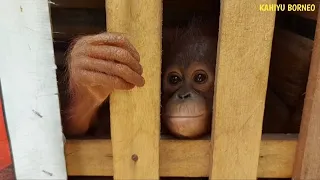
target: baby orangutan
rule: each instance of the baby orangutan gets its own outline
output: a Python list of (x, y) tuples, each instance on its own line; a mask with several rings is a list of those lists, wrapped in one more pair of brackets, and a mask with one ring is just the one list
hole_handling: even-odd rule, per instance
[[(110, 132), (107, 121), (109, 121), (107, 114), (108, 110), (105, 101), (113, 90), (129, 90), (136, 86), (140, 87), (144, 85), (144, 80), (142, 76), (142, 67), (139, 63), (140, 58), (138, 52), (123, 35), (115, 33), (103, 33), (96, 35), (86, 36), (76, 40), (69, 53), (68, 63), (69, 67), (69, 87), (71, 95), (71, 99), (68, 118), (63, 122), (65, 135), (82, 135), (88, 132), (89, 129), (96, 127), (95, 132), (96, 135), (104, 134)], [(191, 138), (198, 137), (210, 131), (211, 123), (213, 91), (214, 87), (214, 73), (216, 50), (216, 41), (214, 38), (203, 36), (199, 30), (195, 28), (188, 28), (188, 30), (180, 34), (170, 45), (168, 51), (164, 50), (162, 78), (162, 120), (167, 129), (173, 134), (178, 136)]]
[[(215, 65), (217, 46), (217, 38), (212, 26), (206, 27), (192, 22), (189, 27), (177, 33), (164, 28), (163, 40), (161, 112), (162, 132), (169, 132), (177, 137), (196, 138), (209, 133), (211, 126), (215, 72)], [(143, 70), (139, 62), (140, 60), (139, 54), (135, 48), (122, 34), (114, 33), (103, 33), (100, 34), (82, 37), (75, 42), (70, 51), (68, 60), (69, 72), (70, 105), (68, 118), (63, 123), (66, 136), (75, 135), (83, 135), (91, 131), (95, 136), (106, 135), (110, 134), (109, 121), (110, 123), (107, 98), (113, 90), (127, 90), (144, 85)], [(282, 57), (281, 36), (276, 31), (273, 45), (269, 79), (264, 116), (263, 133), (281, 133), (298, 131), (303, 106), (296, 105), (295, 101), (304, 99), (301, 95), (304, 91), (308, 73), (309, 60)], [(287, 62), (296, 64), (291, 67), (284, 66)], [(280, 85), (284, 87), (282, 91), (278, 90)], [(302, 74), (297, 77), (291, 74)], [(288, 101), (291, 97), (292, 103)], [(172, 34), (177, 34), (172, 38)]]
[(165, 54), (163, 60), (162, 95), (162, 122), (171, 133), (179, 137), (190, 138), (195, 138), (203, 135), (209, 132), (211, 128), (211, 123), (214, 87), (214, 77), (216, 53), (216, 39), (211, 37), (202, 35), (198, 29), (190, 28), (175, 40), (168, 52), (164, 51)]

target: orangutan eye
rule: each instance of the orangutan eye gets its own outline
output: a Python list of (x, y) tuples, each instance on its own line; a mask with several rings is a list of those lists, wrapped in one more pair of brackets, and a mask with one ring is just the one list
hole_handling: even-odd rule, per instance
[(208, 78), (206, 73), (202, 71), (198, 72), (197, 71), (193, 78), (193, 80), (197, 83), (202, 84), (206, 82)]
[(168, 80), (169, 84), (174, 85), (175, 85), (179, 84), (182, 80), (182, 78), (176, 73), (172, 73), (168, 75)]

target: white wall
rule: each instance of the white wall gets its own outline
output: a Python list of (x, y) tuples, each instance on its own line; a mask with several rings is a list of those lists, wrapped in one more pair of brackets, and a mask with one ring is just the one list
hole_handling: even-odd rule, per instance
[(49, 9), (47, 0), (1, 0), (0, 11), (0, 75), (3, 91), (5, 111), (9, 130), (14, 161), (16, 176), (18, 180), (33, 179), (66, 179), (66, 171), (63, 144), (63, 138), (60, 120), (60, 116), (57, 85), (56, 81), (53, 46), (52, 41)]

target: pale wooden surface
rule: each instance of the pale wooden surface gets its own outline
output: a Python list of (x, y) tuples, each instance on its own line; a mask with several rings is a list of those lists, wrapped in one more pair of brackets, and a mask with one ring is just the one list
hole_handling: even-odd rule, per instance
[[(209, 172), (210, 144), (210, 140), (181, 141), (179, 140), (160, 140), (160, 175), (170, 177), (180, 176), (181, 177), (207, 177)], [(112, 176), (113, 174), (112, 149), (110, 140), (68, 140), (66, 144), (66, 157), (68, 174), (73, 176), (77, 175), (82, 176)], [(267, 138), (264, 135), (260, 148), (260, 154), (258, 170), (258, 177), (274, 177), (287, 178), (291, 177), (293, 163), (297, 138), (298, 137), (286, 135), (280, 136), (278, 135)]]
[[(316, 31), (314, 42), (314, 46), (311, 60), (309, 76), (304, 104), (302, 119), (296, 156), (294, 167), (293, 178), (297, 180), (303, 180), (320, 179), (320, 149), (319, 151), (320, 143), (320, 120), (319, 122), (320, 114), (320, 60), (320, 21), (318, 21)], [(319, 12), (318, 19), (320, 16)]]
[(212, 168), (209, 174), (210, 179), (256, 179), (257, 176), (260, 144), (267, 83), (275, 16), (275, 12), (261, 12), (258, 10), (261, 3), (276, 3), (275, 0), (225, 0), (221, 2), (220, 24), (218, 48), (217, 59), (216, 78), (212, 138), (212, 151), (211, 164)]
[[(142, 88), (136, 88), (130, 92), (126, 91), (111, 93), (110, 103), (111, 123), (111, 133), (113, 148), (113, 157), (114, 179), (154, 179), (159, 179), (159, 149), (160, 127), (160, 96), (161, 74), (161, 60), (162, 42), (161, 38), (162, 26), (162, 0), (137, 0), (133, 1), (121, 0), (107, 0), (106, 6), (107, 14), (107, 30), (110, 32), (117, 32), (124, 33), (140, 53), (141, 63), (144, 69), (143, 77), (145, 78), (145, 86)], [(138, 161), (133, 161), (131, 158), (135, 153), (138, 157)]]
[(63, 136), (62, 132), (60, 114), (56, 73), (56, 66), (54, 62), (54, 53), (52, 41), (49, 6), (47, 0), (2, 0), (0, 8), (0, 75), (6, 119), (8, 128), (12, 151), (16, 178), (18, 180), (35, 179), (50, 180), (62, 180), (67, 179), (63, 143)]
[(112, 144), (110, 140), (67, 140), (65, 147), (65, 152), (68, 175), (91, 176), (101, 176), (99, 175), (108, 176), (113, 176), (113, 161), (112, 148)]

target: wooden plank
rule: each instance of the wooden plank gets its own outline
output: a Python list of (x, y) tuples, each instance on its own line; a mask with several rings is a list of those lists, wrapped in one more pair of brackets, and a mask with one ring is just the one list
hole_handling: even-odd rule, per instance
[[(318, 21), (316, 31), (314, 42), (314, 46), (311, 60), (310, 69), (305, 99), (301, 125), (300, 130), (299, 139), (297, 149), (296, 157), (294, 166), (293, 179), (320, 179), (320, 153), (319, 149), (320, 145), (320, 120), (319, 122), (320, 114), (320, 74), (320, 21)], [(320, 18), (320, 12), (317, 17)]]
[(263, 116), (264, 109), (272, 41), (275, 17), (275, 12), (262, 12), (257, 10), (261, 3), (276, 3), (276, 0), (225, 0), (221, 1), (220, 24), (217, 59), (216, 78), (212, 135), (212, 146), (211, 169), (209, 175), (210, 179), (255, 179), (257, 175)]
[[(197, 140), (193, 141), (183, 140), (160, 140), (160, 176), (169, 177), (208, 177), (210, 151), (210, 140)], [(113, 160), (111, 142), (110, 140), (68, 140), (66, 144), (66, 157), (68, 174), (72, 176), (113, 176)], [(296, 144), (297, 139), (297, 135), (275, 135), (277, 136), (264, 135), (262, 139), (260, 150), (260, 154), (258, 170), (258, 177), (265, 178), (287, 178), (291, 177)]]
[[(144, 69), (143, 75), (145, 79), (145, 84), (143, 88), (136, 88), (131, 91), (118, 91), (111, 94), (110, 101), (111, 125), (111, 134), (113, 147), (114, 175), (114, 179), (159, 179), (159, 150), (160, 128), (160, 103), (161, 67), (162, 35), (162, 0), (136, 0), (133, 2), (125, 0), (108, 0), (106, 4), (107, 14), (107, 31), (124, 33), (135, 47), (140, 54), (141, 61), (140, 62)], [(134, 155), (139, 160), (134, 160)]]
[(259, 160), (258, 166), (257, 177), (262, 178), (290, 178), (292, 174), (292, 170), (295, 151), (296, 144), (297, 140), (297, 135), (284, 135), (276, 134), (271, 136), (263, 135), (260, 147)]
[[(315, 7), (315, 11), (285, 11), (285, 13), (288, 13), (295, 14), (304, 18), (315, 20), (317, 20), (317, 16), (319, 8), (320, 0), (278, 0), (278, 4), (287, 4), (285, 5), (292, 4), (314, 4), (316, 8)], [(280, 13), (284, 13), (282, 12), (280, 11)]]
[(47, 0), (5, 0), (1, 1), (0, 12), (0, 70), (1, 86), (9, 136), (13, 157), (13, 161), (15, 172), (15, 179), (20, 180), (31, 179), (66, 180), (67, 176), (63, 144), (63, 137), (61, 124), (57, 84), (56, 73), (56, 66), (54, 62), (54, 53), (51, 33), (50, 12)]
[(69, 176), (113, 176), (113, 160), (112, 147), (111, 140), (67, 140), (65, 147), (65, 151), (67, 170)]

